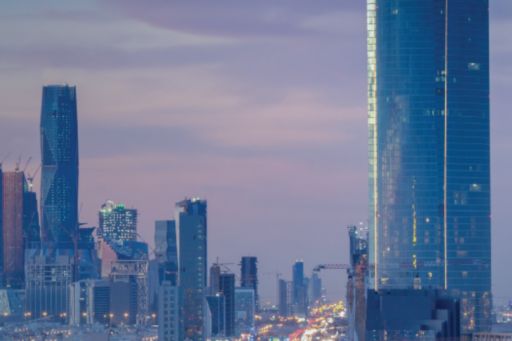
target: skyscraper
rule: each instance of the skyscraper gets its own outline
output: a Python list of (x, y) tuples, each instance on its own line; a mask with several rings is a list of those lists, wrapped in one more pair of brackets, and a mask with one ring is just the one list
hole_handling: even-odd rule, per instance
[(103, 238), (111, 242), (120, 243), (127, 241), (137, 241), (137, 209), (127, 209), (124, 204), (116, 204), (112, 201), (108, 200), (105, 204), (102, 205), (99, 214), (99, 232)]
[(13, 288), (22, 288), (24, 276), (24, 264), (25, 248), (39, 241), (39, 229), (36, 194), (31, 191), (26, 180), (24, 173), (17, 169), (11, 172), (2, 172), (0, 168), (0, 238), (1, 284)]
[(432, 0), (424, 1), (402, 0), (394, 1), (368, 0), (368, 73), (370, 245), (369, 259), (372, 288), (410, 288), (416, 276), (424, 287), (447, 289), (461, 299), (463, 327), (466, 332), (490, 329), (491, 306), (491, 268), (489, 94), (489, 17), (487, 0)]
[(24, 268), (24, 233), (23, 229), (24, 217), (24, 195), (26, 184), (24, 173), (19, 171), (12, 172), (3, 172), (3, 215), (0, 219), (3, 219), (2, 240), (1, 248), (3, 255), (3, 284), (8, 287), (20, 288), (23, 286)]
[(241, 271), (240, 286), (243, 288), (249, 288), (254, 290), (256, 306), (256, 311), (259, 307), (258, 294), (258, 285), (257, 262), (257, 257), (251, 257), (245, 256), (247, 257), (242, 257), (241, 262)]
[(224, 332), (224, 336), (229, 337), (235, 336), (235, 275), (231, 273), (222, 273), (220, 276), (220, 291), (224, 297), (225, 319)]
[(41, 138), (42, 171), (41, 184), (41, 207), (43, 240), (60, 248), (71, 248), (78, 232), (78, 144), (76, 88), (66, 85), (50, 85), (43, 87), (40, 128)]
[(195, 341), (201, 341), (206, 338), (205, 323), (204, 319), (205, 315), (206, 302), (205, 298), (207, 282), (207, 205), (206, 201), (198, 199), (186, 199), (176, 204), (176, 208), (175, 217), (177, 229), (178, 243), (178, 265), (179, 275), (178, 284), (180, 287), (182, 295), (182, 315), (183, 321), (184, 339), (188, 339)]
[(155, 255), (156, 259), (159, 264), (159, 275), (160, 281), (166, 280), (171, 282), (174, 286), (177, 284), (178, 259), (177, 252), (177, 246), (176, 225), (174, 220), (155, 221)]
[(307, 285), (305, 285), (304, 270), (304, 264), (302, 260), (299, 260), (294, 263), (292, 271), (293, 273), (293, 307), (294, 313), (301, 315), (307, 315)]

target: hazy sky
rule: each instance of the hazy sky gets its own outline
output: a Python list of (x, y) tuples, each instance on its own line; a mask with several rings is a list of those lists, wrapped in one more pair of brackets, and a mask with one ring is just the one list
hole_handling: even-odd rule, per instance
[[(367, 220), (366, 46), (364, 0), (277, 0), (99, 1), (3, 1), (0, 6), (0, 158), (11, 152), (5, 168), (12, 167), (18, 155), (34, 157), (31, 170), (39, 163), (39, 119), (42, 84), (67, 83), (78, 86), (81, 220), (97, 226), (97, 210), (107, 198), (139, 209), (139, 231), (148, 242), (153, 242), (154, 220), (172, 218), (175, 202), (187, 196), (202, 196), (209, 201), (209, 257), (212, 262), (218, 255), (223, 262), (237, 263), (242, 255), (258, 255), (263, 298), (274, 298), (276, 271), (290, 279), (293, 260), (303, 258), (308, 272), (317, 263), (348, 262), (347, 225)], [(491, 0), (493, 215), (493, 285), (497, 299), (512, 298), (510, 262), (512, 233), (510, 223), (512, 124), (509, 101), (512, 88), (512, 1)], [(323, 273), (330, 296), (342, 297), (346, 278), (342, 272)]]

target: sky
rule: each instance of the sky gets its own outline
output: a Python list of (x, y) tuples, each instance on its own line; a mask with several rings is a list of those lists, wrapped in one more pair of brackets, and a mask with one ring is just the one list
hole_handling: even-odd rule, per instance
[[(154, 221), (173, 218), (174, 203), (188, 196), (208, 199), (208, 249), (210, 263), (217, 257), (236, 273), (241, 255), (258, 256), (262, 299), (274, 299), (276, 276), (291, 279), (291, 264), (297, 259), (304, 259), (307, 275), (317, 263), (348, 263), (348, 240), (346, 226), (367, 221), (366, 17), (364, 1), (304, 0), (216, 0), (172, 1), (94, 0), (89, 1), (27, 1), (0, 3), (0, 160), (6, 156), (3, 169), (12, 169), (18, 157), (33, 159), (27, 170), (34, 171), (40, 161), (39, 128), (41, 89), (43, 84), (66, 83), (77, 86), (79, 119), (81, 221), (97, 226), (99, 206), (109, 199), (139, 209), (139, 231), (144, 240), (153, 245)], [(509, 215), (512, 184), (510, 177), (512, 142), (509, 98), (512, 85), (512, 1), (491, 0), (491, 10), (493, 290), (496, 300), (512, 299), (509, 244), (512, 237)], [(322, 273), (329, 297), (343, 298), (346, 276), (340, 271)]]

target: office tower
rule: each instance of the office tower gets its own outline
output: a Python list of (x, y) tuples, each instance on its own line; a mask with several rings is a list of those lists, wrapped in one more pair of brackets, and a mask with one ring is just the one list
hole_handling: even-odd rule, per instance
[(76, 326), (89, 325), (96, 323), (103, 324), (103, 325), (108, 324), (111, 311), (110, 306), (111, 297), (110, 282), (106, 280), (94, 280), (88, 279), (86, 280), (82, 280), (72, 283), (69, 288), (70, 305), (69, 308), (69, 324)]
[(225, 301), (225, 325), (224, 332), (226, 337), (231, 337), (235, 335), (235, 275), (231, 273), (222, 273), (220, 277), (220, 292), (223, 296)]
[(159, 275), (160, 281), (167, 280), (176, 285), (177, 283), (178, 260), (177, 251), (177, 246), (176, 225), (174, 220), (155, 221), (155, 257), (159, 265)]
[(182, 299), (183, 323), (184, 339), (188, 338), (193, 341), (204, 340), (206, 336), (205, 331), (205, 305), (207, 269), (207, 205), (206, 201), (198, 199), (186, 199), (176, 204), (175, 220), (176, 220), (178, 243), (178, 261), (179, 275), (178, 284), (181, 289)]
[(111, 290), (111, 311), (113, 315), (110, 321), (115, 324), (124, 323), (141, 325), (145, 323), (149, 308), (148, 283), (148, 260), (119, 260), (112, 265), (110, 274)]
[(278, 300), (279, 316), (286, 317), (292, 314), (292, 310), (293, 288), (292, 282), (281, 279), (278, 279)]
[(23, 172), (17, 171), (12, 172), (3, 172), (3, 191), (2, 195), (3, 199), (2, 232), (2, 245), (1, 245), (3, 264), (3, 283), (6, 287), (19, 288), (23, 287), (24, 267), (24, 199), (24, 194), (26, 186), (26, 182)]
[(491, 312), (490, 142), (489, 119), (489, 23), (488, 0), (458, 0), (400, 1), (368, 0), (368, 75), (369, 157), (370, 273), (373, 288), (409, 288), (417, 275), (423, 286), (447, 289), (460, 297), (464, 332), (490, 329)]
[(224, 336), (224, 330), (226, 322), (225, 303), (225, 299), (222, 293), (216, 293), (215, 295), (211, 295), (206, 297), (208, 305), (211, 318), (211, 327), (210, 333), (212, 337), (220, 337)]
[(13, 288), (22, 288), (24, 275), (24, 249), (39, 242), (39, 229), (36, 194), (31, 191), (25, 177), (24, 173), (17, 169), (12, 172), (0, 172), (0, 227), (1, 255), (0, 255), (2, 271), (2, 285)]
[(257, 261), (257, 257), (242, 257), (241, 262), (241, 276), (240, 280), (241, 282), (240, 286), (243, 288), (249, 288), (253, 289), (255, 294), (256, 309), (257, 311), (259, 306), (258, 289), (258, 282)]
[(254, 317), (256, 310), (256, 305), (255, 294), (254, 289), (250, 288), (235, 288), (235, 335), (248, 334), (254, 331), (255, 325)]
[(210, 295), (214, 295), (218, 293), (220, 290), (220, 282), (221, 268), (219, 264), (218, 263), (214, 263), (210, 268), (210, 285), (209, 289)]
[(177, 287), (169, 281), (164, 281), (160, 287), (158, 297), (159, 297), (158, 304), (158, 340), (167, 341), (180, 341), (183, 339), (180, 335), (180, 316), (179, 311), (180, 307), (179, 300), (179, 288)]
[(79, 162), (78, 145), (76, 88), (66, 85), (51, 85), (43, 87), (40, 129), (41, 137), (42, 172), (41, 181), (41, 220), (42, 238), (47, 244), (51, 244), (59, 248), (67, 248), (71, 249), (78, 232), (78, 166)]
[(73, 264), (74, 258), (68, 255), (47, 255), (44, 250), (27, 250), (27, 253), (33, 252), (26, 257), (25, 268), (26, 313), (27, 311), (32, 318), (47, 318), (60, 321), (65, 320), (68, 314), (69, 304), (69, 286), (73, 281), (73, 274), (74, 268)]
[(124, 204), (116, 204), (112, 201), (109, 200), (102, 205), (99, 214), (99, 233), (103, 239), (116, 243), (121, 243), (125, 241), (137, 241), (137, 209), (127, 209)]
[(366, 307), (366, 303), (368, 268), (368, 228), (364, 226), (348, 226), (349, 240), (349, 248), (350, 270), (347, 282), (347, 295), (346, 300), (347, 304), (349, 327), (349, 334), (355, 339), (363, 340), (365, 335)]
[(303, 261), (296, 261), (293, 266), (292, 272), (293, 274), (293, 307), (294, 305), (293, 312), (296, 314), (303, 315), (307, 315), (307, 286), (305, 285), (304, 270), (304, 265)]
[(312, 304), (317, 303), (321, 300), (322, 296), (322, 281), (318, 274), (318, 272), (313, 272), (313, 273), (309, 282), (309, 288), (308, 286), (309, 294), (309, 300)]
[(447, 340), (465, 340), (470, 338), (461, 338), (460, 325), (460, 302), (442, 291), (426, 289), (388, 289), (379, 291), (367, 290), (367, 315), (364, 327), (365, 332), (364, 337), (357, 338), (369, 341), (392, 340), (434, 340), (438, 341)]

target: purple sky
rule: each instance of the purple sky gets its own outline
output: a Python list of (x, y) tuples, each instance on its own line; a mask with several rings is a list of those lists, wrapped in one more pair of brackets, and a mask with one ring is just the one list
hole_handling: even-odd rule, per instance
[[(367, 219), (366, 46), (365, 1), (300, 0), (216, 1), (198, 0), (182, 2), (121, 0), (70, 2), (55, 1), (1, 3), (0, 8), (0, 159), (10, 151), (7, 167), (12, 167), (17, 155), (34, 156), (33, 169), (39, 161), (39, 116), (42, 84), (55, 83), (77, 84), (80, 134), (80, 192), (81, 220), (97, 226), (97, 210), (107, 198), (139, 209), (141, 235), (152, 244), (154, 220), (172, 218), (175, 202), (186, 196), (201, 196), (209, 201), (209, 260), (219, 256), (222, 261), (236, 263), (242, 255), (258, 255), (263, 298), (275, 298), (275, 272), (291, 277), (291, 265), (296, 258), (303, 258), (308, 272), (316, 264), (348, 261), (346, 226)], [(509, 260), (512, 254), (509, 218), (511, 185), (510, 175), (512, 139), (509, 97), (512, 86), (512, 1), (491, 0), (493, 214), (493, 285), (497, 299), (512, 298)], [(330, 297), (342, 297), (345, 277), (341, 272), (323, 273)]]

